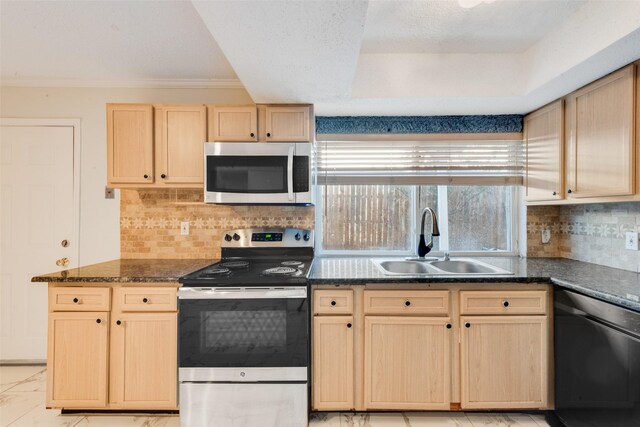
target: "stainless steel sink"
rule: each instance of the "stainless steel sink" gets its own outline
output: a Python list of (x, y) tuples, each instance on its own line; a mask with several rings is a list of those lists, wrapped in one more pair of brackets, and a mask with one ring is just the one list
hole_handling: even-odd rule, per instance
[(465, 260), (446, 260), (442, 261), (435, 261), (430, 264), (433, 266), (448, 273), (459, 274), (496, 274), (496, 268), (492, 266), (478, 263), (473, 261)]
[(459, 259), (447, 260), (425, 261), (405, 260), (373, 259), (374, 264), (386, 275), (423, 276), (453, 276), (502, 275), (509, 275), (514, 273), (473, 259), (463, 258)]
[(411, 275), (422, 274), (437, 274), (439, 271), (431, 266), (428, 262), (421, 261), (392, 260), (390, 261), (380, 261), (376, 264), (386, 273), (391, 274)]

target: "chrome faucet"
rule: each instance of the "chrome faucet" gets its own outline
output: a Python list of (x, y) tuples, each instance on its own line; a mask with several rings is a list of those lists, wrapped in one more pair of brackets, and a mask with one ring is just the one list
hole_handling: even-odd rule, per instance
[[(422, 211), (421, 220), (421, 227), (420, 238), (418, 247), (417, 254), (419, 258), (424, 258), (426, 254), (430, 252), (433, 246), (433, 236), (440, 236), (436, 215), (433, 209), (427, 207)], [(431, 215), (432, 225), (431, 237), (428, 243), (425, 243), (424, 232), (425, 220), (427, 211)]]

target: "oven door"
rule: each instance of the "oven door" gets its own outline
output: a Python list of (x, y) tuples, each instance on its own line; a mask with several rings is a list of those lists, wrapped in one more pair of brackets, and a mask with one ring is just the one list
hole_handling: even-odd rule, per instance
[(307, 143), (206, 143), (205, 148), (205, 203), (241, 203), (300, 204), (311, 203), (310, 178), (310, 163), (311, 145)]
[(307, 376), (309, 336), (307, 287), (271, 288), (192, 288), (184, 287), (179, 290), (179, 353), (180, 381), (306, 381)]

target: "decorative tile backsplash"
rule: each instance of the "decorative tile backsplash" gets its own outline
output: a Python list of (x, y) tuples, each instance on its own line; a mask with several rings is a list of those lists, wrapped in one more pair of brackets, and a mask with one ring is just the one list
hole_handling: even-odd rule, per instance
[[(541, 257), (545, 256), (569, 258), (627, 270), (640, 272), (640, 251), (625, 250), (625, 232), (636, 232), (640, 231), (640, 202), (630, 202), (626, 203), (594, 204), (563, 206), (527, 207), (528, 256)], [(551, 230), (551, 243), (542, 245), (541, 240), (541, 231), (547, 228)]]
[[(201, 258), (218, 258), (220, 254), (220, 243), (225, 231), (238, 228), (257, 227), (293, 227), (309, 229), (314, 228), (314, 207), (298, 206), (246, 206), (212, 205), (204, 204), (202, 191), (185, 189), (175, 190), (152, 189), (146, 190), (120, 190), (121, 258), (147, 258), (170, 259)], [(189, 221), (190, 233), (186, 236), (180, 235), (180, 223), (184, 221)]]

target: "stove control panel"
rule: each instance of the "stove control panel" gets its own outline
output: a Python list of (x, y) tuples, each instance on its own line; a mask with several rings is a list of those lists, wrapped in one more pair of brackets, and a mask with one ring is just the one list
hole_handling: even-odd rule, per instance
[(251, 241), (256, 242), (278, 242), (282, 241), (283, 235), (283, 233), (252, 233), (251, 240)]
[(227, 248), (236, 247), (313, 247), (313, 230), (300, 229), (294, 228), (250, 228), (246, 229), (229, 230), (223, 236), (222, 246)]

